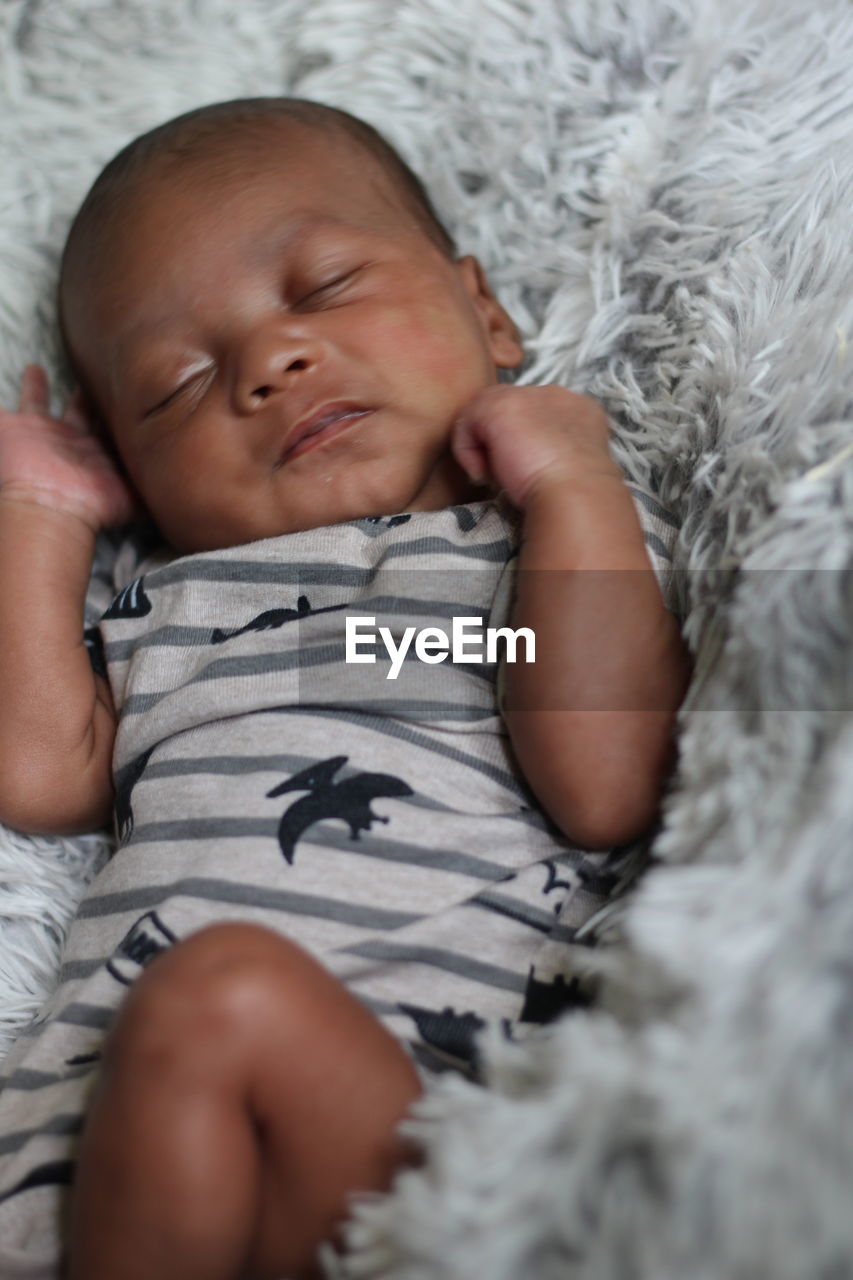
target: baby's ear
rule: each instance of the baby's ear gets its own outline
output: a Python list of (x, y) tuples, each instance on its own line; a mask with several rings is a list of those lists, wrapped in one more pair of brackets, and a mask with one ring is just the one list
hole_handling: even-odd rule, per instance
[(522, 362), (524, 353), (517, 328), (494, 294), (479, 260), (470, 254), (456, 260), (456, 267), (465, 288), (471, 298), (480, 317), (495, 365), (500, 368), (509, 369), (515, 368)]

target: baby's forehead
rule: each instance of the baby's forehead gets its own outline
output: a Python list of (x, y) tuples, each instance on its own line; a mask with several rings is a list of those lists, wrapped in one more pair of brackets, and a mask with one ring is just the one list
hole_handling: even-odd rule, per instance
[[(298, 153), (275, 147), (275, 132), (262, 149), (256, 136), (251, 136), (252, 146), (209, 149), (193, 156), (190, 164), (175, 156), (157, 157), (131, 177), (95, 224), (68, 264), (64, 281), (66, 300), (73, 312), (84, 297), (93, 303), (124, 292), (123, 281), (133, 275), (135, 287), (146, 292), (149, 284), (161, 279), (165, 246), (184, 241), (196, 252), (205, 250), (204, 229), (233, 227), (234, 243), (258, 235), (258, 253), (266, 252), (268, 240), (297, 250), (321, 233), (331, 234), (377, 223), (389, 224), (407, 210), (390, 174), (366, 149), (357, 157), (328, 131), (303, 128)], [(149, 261), (159, 269), (138, 277), (136, 267)]]
[(154, 152), (130, 168), (106, 194), (86, 231), (78, 235), (79, 251), (70, 257), (88, 259), (85, 275), (97, 274), (98, 264), (126, 247), (136, 233), (141, 214), (183, 203), (199, 217), (212, 210), (222, 219), (241, 217), (240, 195), (254, 192), (266, 200), (292, 197), (294, 185), (304, 184), (306, 178), (317, 180), (313, 190), (336, 191), (341, 207), (370, 201), (388, 208), (405, 202), (397, 177), (367, 145), (332, 126), (320, 127), (291, 120), (273, 118), (225, 128), (186, 147), (173, 147)]
[[(193, 169), (173, 167), (148, 175), (128, 200), (124, 215), (100, 240), (95, 271), (110, 293), (117, 277), (150, 258), (160, 267), (181, 265), (184, 246), (191, 261), (225, 251), (229, 261), (257, 262), (283, 250), (294, 263), (321, 241), (326, 244), (372, 230), (386, 236), (414, 226), (411, 208), (392, 179), (373, 158), (367, 164), (347, 153), (343, 157), (313, 138), (309, 148), (303, 148), (296, 167), (285, 157), (266, 154), (259, 163), (246, 153), (232, 158), (219, 155), (200, 161)], [(147, 290), (149, 279), (144, 273), (137, 286)]]

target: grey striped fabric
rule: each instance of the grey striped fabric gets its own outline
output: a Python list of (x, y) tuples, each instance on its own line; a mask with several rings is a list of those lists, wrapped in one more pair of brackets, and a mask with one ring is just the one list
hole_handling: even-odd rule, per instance
[[(594, 936), (594, 918), (625, 874), (625, 852), (588, 854), (569, 845), (538, 809), (513, 760), (496, 699), (497, 665), (421, 661), (411, 652), (393, 681), (385, 646), (375, 647), (375, 663), (345, 662), (345, 618), (370, 617), (398, 638), (405, 626), (450, 628), (459, 615), (496, 627), (507, 623), (517, 538), (511, 509), (491, 500), (435, 512), (363, 520), (170, 561), (156, 556), (139, 565), (119, 556), (119, 573), (132, 573), (100, 621), (103, 654), (120, 717), (115, 752), (117, 852), (84, 897), (66, 945), (60, 986), (42, 1015), (14, 1047), (0, 1100), (0, 1276), (56, 1276), (60, 1211), (104, 1033), (129, 984), (159, 951), (214, 920), (250, 920), (272, 927), (308, 948), (391, 1028), (425, 1071), (449, 1066), (476, 1074), (476, 1030), (498, 1019), (512, 1036), (584, 998), (572, 965)], [(651, 560), (664, 587), (676, 523), (653, 500), (634, 492)]]

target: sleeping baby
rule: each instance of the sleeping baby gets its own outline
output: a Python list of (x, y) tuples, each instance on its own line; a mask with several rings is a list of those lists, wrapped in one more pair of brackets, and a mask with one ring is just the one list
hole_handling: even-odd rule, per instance
[[(115, 819), (119, 848), (85, 894), (67, 940), (58, 990), (12, 1051), (0, 1100), (0, 1272), (5, 1280), (239, 1280), (318, 1276), (338, 1245), (351, 1194), (381, 1190), (417, 1154), (398, 1126), (432, 1074), (449, 1068), (479, 1079), (478, 1035), (490, 1025), (515, 1038), (586, 997), (571, 963), (624, 876), (625, 846), (653, 828), (674, 757), (674, 721), (689, 675), (678, 623), (661, 594), (675, 522), (651, 497), (627, 486), (608, 448), (608, 418), (599, 403), (558, 386), (506, 386), (498, 379), (523, 361), (518, 335), (475, 258), (459, 255), (417, 178), (374, 130), (346, 113), (297, 99), (253, 99), (195, 110), (131, 142), (100, 174), (72, 225), (60, 270), (60, 324), (77, 387), (60, 418), (51, 415), (44, 371), (27, 366), (17, 412), (0, 412), (0, 820), (27, 832), (85, 832)], [(125, 529), (98, 627), (83, 633), (96, 534)]]

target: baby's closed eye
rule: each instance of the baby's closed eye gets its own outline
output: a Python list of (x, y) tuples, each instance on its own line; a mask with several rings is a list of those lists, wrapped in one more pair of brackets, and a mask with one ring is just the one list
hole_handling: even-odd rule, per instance
[(190, 391), (199, 388), (210, 375), (213, 367), (206, 367), (194, 372), (160, 397), (155, 403), (143, 410), (142, 416), (143, 420), (154, 417), (168, 408), (180, 398)]
[(293, 305), (300, 309), (309, 309), (322, 305), (328, 300), (333, 299), (339, 294), (344, 292), (357, 281), (366, 268), (366, 264), (333, 272), (330, 277), (310, 287), (306, 292), (302, 292)]

